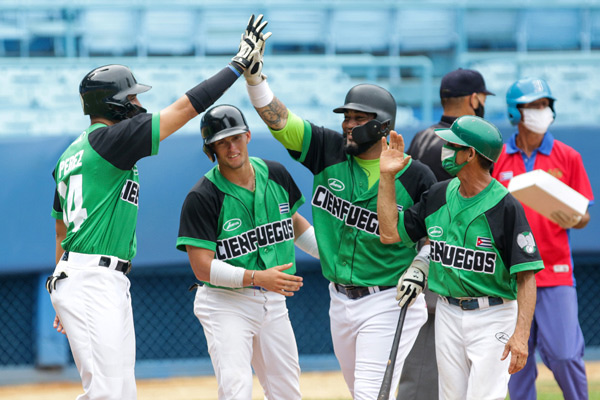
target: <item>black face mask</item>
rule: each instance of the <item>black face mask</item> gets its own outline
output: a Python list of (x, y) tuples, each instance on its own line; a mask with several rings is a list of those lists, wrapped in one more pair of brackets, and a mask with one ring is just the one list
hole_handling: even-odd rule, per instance
[(477, 117), (484, 118), (484, 115), (485, 111), (484, 106), (480, 100), (479, 103), (478, 107), (474, 109), (475, 114)]

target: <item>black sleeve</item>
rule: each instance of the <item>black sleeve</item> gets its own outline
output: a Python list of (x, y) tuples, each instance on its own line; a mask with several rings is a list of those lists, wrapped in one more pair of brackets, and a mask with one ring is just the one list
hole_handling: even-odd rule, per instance
[(138, 160), (152, 154), (152, 114), (144, 113), (122, 121), (110, 126), (98, 128), (91, 132), (88, 137), (91, 147), (102, 157), (116, 167), (123, 170), (128, 170), (132, 168)]
[(217, 242), (218, 228), (218, 221), (223, 203), (224, 195), (214, 184), (203, 176), (188, 194), (182, 207), (178, 237), (185, 237), (213, 242)]
[[(59, 212), (63, 212), (59, 197), (58, 192), (55, 185), (54, 199), (53, 203), (53, 207), (54, 211)], [(55, 170), (53, 170), (52, 173), (53, 180), (55, 180)]]
[(203, 112), (218, 100), (223, 95), (225, 91), (235, 83), (238, 77), (229, 67), (226, 67), (221, 70), (211, 77), (205, 80), (187, 92), (186, 94), (193, 106), (199, 114)]
[[(310, 123), (311, 131), (303, 134), (310, 134), (311, 138), (310, 145), (305, 158), (302, 162), (315, 176), (329, 166), (346, 161), (347, 157), (344, 148), (344, 140), (342, 135), (335, 131), (323, 127), (319, 127)], [(290, 153), (293, 157), (294, 154)]]
[(443, 169), (441, 162), (441, 150), (445, 142), (434, 133), (435, 129), (447, 127), (451, 125), (447, 124), (439, 123), (428, 128), (420, 132), (415, 136), (406, 152), (414, 158), (422, 162), (430, 168), (438, 181), (441, 181), (453, 178), (448, 172)]
[[(532, 262), (542, 260), (540, 255), (522, 206), (511, 194), (507, 194), (498, 204), (485, 213), (489, 225), (496, 245), (506, 267), (510, 269), (511, 266), (523, 263)], [(527, 245), (533, 243), (533, 248)]]
[(432, 185), (427, 191), (423, 192), (418, 202), (413, 206), (404, 212), (404, 227), (413, 242), (416, 242), (427, 235), (427, 230), (425, 222), (426, 217), (434, 213), (446, 203), (446, 195), (447, 187), (450, 181), (444, 181)]
[(267, 165), (269, 172), (269, 179), (272, 180), (281, 186), (286, 189), (289, 195), (289, 199), (290, 209), (292, 209), (295, 204), (302, 196), (302, 194), (300, 190), (290, 174), (285, 167), (281, 164), (275, 161), (263, 160)]
[(436, 179), (429, 167), (417, 160), (413, 160), (407, 170), (398, 179), (403, 186), (407, 191), (411, 197), (414, 203), (416, 203), (424, 192), (428, 190), (436, 181)]

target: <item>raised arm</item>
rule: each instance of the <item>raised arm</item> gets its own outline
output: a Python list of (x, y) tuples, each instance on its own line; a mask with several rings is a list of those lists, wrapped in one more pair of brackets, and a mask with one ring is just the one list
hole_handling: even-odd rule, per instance
[(402, 136), (391, 130), (389, 147), (385, 137), (381, 138), (382, 150), (380, 158), (380, 178), (377, 205), (377, 209), (381, 242), (385, 244), (395, 243), (401, 241), (397, 228), (398, 220), (398, 211), (396, 203), (395, 180), (396, 174), (404, 168), (410, 160), (410, 156), (405, 157), (404, 150), (404, 142)]
[(172, 104), (160, 111), (160, 140), (164, 139), (182, 127), (190, 120), (203, 112), (218, 100), (231, 85), (250, 67), (255, 56), (259, 54), (264, 45), (264, 41), (271, 34), (263, 35), (262, 33), (268, 21), (262, 21), (262, 14), (256, 18), (252, 15), (245, 30), (242, 35), (238, 52), (228, 66), (190, 90)]

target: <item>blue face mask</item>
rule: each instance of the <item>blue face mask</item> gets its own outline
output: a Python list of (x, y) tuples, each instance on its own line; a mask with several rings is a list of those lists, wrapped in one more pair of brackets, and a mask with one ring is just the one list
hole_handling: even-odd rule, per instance
[(457, 164), (456, 159), (458, 151), (466, 150), (468, 148), (458, 148), (452, 147), (447, 144), (443, 146), (441, 153), (441, 157), (442, 167), (452, 176), (456, 176), (459, 171), (467, 164), (467, 161), (461, 164)]

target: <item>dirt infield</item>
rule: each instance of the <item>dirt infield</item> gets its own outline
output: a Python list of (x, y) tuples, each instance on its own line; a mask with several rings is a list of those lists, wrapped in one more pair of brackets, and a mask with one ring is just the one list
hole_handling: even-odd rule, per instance
[[(178, 378), (143, 380), (138, 380), (138, 399), (143, 400), (217, 400), (217, 386), (214, 377), (184, 377)], [(0, 398), (4, 400), (41, 400), (74, 399), (81, 393), (81, 387), (79, 383), (47, 383), (43, 384), (36, 384), (0, 387)], [(340, 371), (333, 372), (315, 372), (303, 373), (301, 377), (301, 389), (304, 399), (311, 400), (351, 400)], [(599, 398), (593, 394), (600, 390), (600, 362), (586, 363), (586, 367), (590, 384), (591, 398)], [(557, 388), (550, 371), (542, 365), (539, 365), (540, 372), (538, 380), (538, 386), (542, 386), (544, 391), (555, 392)], [(256, 377), (254, 383), (253, 400), (263, 400), (262, 391)]]

